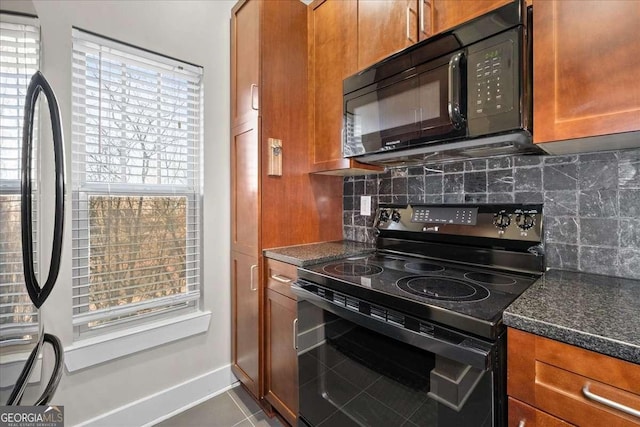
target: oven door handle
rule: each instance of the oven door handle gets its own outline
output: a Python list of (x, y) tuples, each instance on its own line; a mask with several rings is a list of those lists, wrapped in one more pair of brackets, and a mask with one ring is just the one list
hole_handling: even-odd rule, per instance
[(318, 307), (365, 328), (382, 334), (399, 341), (435, 354), (473, 367), (484, 371), (489, 369), (492, 365), (494, 354), (494, 346), (487, 343), (486, 348), (479, 348), (466, 340), (462, 342), (451, 342), (441, 337), (431, 336), (408, 329), (403, 326), (397, 325), (339, 305), (303, 288), (304, 284), (295, 281), (291, 286), (291, 290), (298, 298), (298, 303), (304, 300)]

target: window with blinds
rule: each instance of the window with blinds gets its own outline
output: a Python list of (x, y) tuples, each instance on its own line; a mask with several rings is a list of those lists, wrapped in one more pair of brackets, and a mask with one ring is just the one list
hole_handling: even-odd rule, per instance
[[(20, 191), (23, 117), (26, 92), (31, 77), (39, 68), (40, 32), (37, 19), (0, 13), (0, 343), (17, 340), (29, 340), (38, 329), (38, 315), (28, 296), (24, 282), (22, 255), (20, 213)], [(38, 249), (37, 228), (38, 206), (37, 163), (37, 120), (34, 124), (34, 159), (32, 176), (33, 208), (34, 252)], [(37, 274), (38, 270), (37, 262), (34, 266)]]
[(95, 331), (127, 326), (142, 319), (167, 317), (197, 308), (200, 296), (201, 270), (201, 233), (202, 69), (198, 67), (73, 29), (72, 147), (73, 167), (73, 319), (77, 336)]

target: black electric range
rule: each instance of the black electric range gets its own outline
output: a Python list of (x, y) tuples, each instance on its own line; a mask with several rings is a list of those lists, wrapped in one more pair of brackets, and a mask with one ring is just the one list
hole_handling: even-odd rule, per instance
[[(298, 354), (300, 385), (300, 424), (309, 426), (348, 425), (384, 426), (397, 424), (435, 426), (506, 426), (506, 332), (501, 318), (504, 310), (545, 271), (542, 205), (497, 205), (380, 205), (375, 218), (377, 252), (298, 268), (298, 279), (291, 287), (298, 299), (298, 317), (294, 323), (295, 343)], [(416, 400), (415, 405), (405, 405), (405, 395)]]

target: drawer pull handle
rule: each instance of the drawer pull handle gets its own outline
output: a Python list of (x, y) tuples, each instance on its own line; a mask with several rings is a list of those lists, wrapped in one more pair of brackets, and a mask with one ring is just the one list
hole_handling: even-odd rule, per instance
[(525, 427), (526, 422), (525, 420), (521, 420), (518, 425), (518, 427)]
[(583, 386), (582, 391), (583, 395), (588, 399), (599, 403), (630, 415), (640, 418), (640, 411), (598, 395), (591, 392), (589, 389), (590, 384), (588, 383)]
[(257, 269), (258, 265), (252, 265), (250, 269), (250, 291), (256, 291), (258, 286), (254, 287), (254, 270)]
[(298, 318), (294, 318), (292, 325), (293, 341), (292, 339), (293, 344), (293, 348), (296, 352), (298, 348), (298, 327), (297, 329), (298, 322)]
[(254, 91), (257, 90), (258, 86), (255, 84), (251, 84), (250, 88), (251, 106), (252, 110), (258, 111), (258, 107), (254, 106), (254, 97), (255, 99)]
[(276, 274), (272, 274), (274, 275), (271, 275), (271, 278), (281, 283), (291, 283), (292, 279), (288, 278), (288, 277)]

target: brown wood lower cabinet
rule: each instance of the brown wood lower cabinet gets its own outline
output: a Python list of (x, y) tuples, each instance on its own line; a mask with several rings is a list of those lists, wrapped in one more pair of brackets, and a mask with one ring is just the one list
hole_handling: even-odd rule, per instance
[[(534, 425), (554, 426), (563, 424), (547, 424), (547, 414), (569, 423), (581, 426), (640, 426), (640, 418), (625, 412), (602, 400), (598, 402), (598, 396), (636, 411), (640, 410), (640, 365), (629, 362), (532, 334), (508, 328), (508, 375), (509, 415), (510, 425), (519, 426), (520, 420), (515, 419), (519, 416), (527, 417), (532, 412), (520, 404), (525, 404), (538, 411), (534, 413)], [(525, 426), (529, 427), (530, 423), (525, 422)]]
[(508, 426), (513, 427), (567, 427), (572, 425), (559, 419), (522, 402), (512, 398), (508, 398)]
[(298, 409), (298, 375), (297, 352), (295, 348), (295, 341), (297, 310), (295, 296), (290, 290), (290, 284), (297, 278), (296, 267), (292, 265), (267, 258), (265, 270), (267, 287), (265, 305), (265, 398), (289, 424), (296, 425)]
[(265, 379), (265, 385), (266, 389), (265, 398), (280, 414), (284, 419), (292, 425), (296, 425), (298, 406), (298, 387), (297, 356), (294, 346), (295, 341), (294, 336), (297, 317), (296, 306), (296, 300), (292, 299), (270, 289), (267, 289), (265, 314), (266, 344), (265, 360), (266, 364)]
[(232, 309), (232, 370), (238, 378), (255, 396), (259, 396), (259, 373), (260, 369), (259, 350), (260, 346), (259, 331), (259, 319), (260, 313), (258, 285), (259, 277), (259, 271), (258, 267), (259, 261), (257, 257), (232, 251), (231, 255)]

